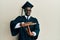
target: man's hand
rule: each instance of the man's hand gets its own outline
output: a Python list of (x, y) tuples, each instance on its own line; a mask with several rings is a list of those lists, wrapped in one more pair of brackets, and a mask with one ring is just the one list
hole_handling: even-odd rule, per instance
[(27, 31), (28, 35), (33, 36), (34, 35), (31, 31), (29, 26), (28, 25)]
[(26, 29), (28, 34), (28, 35), (33, 36), (34, 35), (33, 32), (31, 32), (29, 25), (31, 25), (32, 22), (28, 22), (20, 24), (20, 26), (25, 27), (27, 26), (29, 28)]
[(25, 23), (21, 23), (20, 26), (23, 27), (29, 26), (31, 23), (32, 22), (27, 22)]
[(19, 25), (23, 27), (24, 27), (32, 25), (35, 25), (37, 23), (28, 22), (24, 23), (24, 22)]

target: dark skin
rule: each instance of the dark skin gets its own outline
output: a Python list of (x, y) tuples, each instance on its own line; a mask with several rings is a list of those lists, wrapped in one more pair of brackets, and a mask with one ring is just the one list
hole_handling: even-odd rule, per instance
[(31, 8), (29, 7), (25, 8), (24, 11), (26, 16), (30, 16), (31, 14)]
[[(30, 27), (30, 22), (28, 22), (26, 23), (20, 24), (20, 26), (25, 27), (27, 26), (29, 28), (26, 29), (28, 34), (28, 35), (33, 36), (33, 33), (31, 31), (29, 25)], [(26, 16), (30, 16), (31, 14), (31, 8), (30, 7), (26, 7), (24, 10)]]

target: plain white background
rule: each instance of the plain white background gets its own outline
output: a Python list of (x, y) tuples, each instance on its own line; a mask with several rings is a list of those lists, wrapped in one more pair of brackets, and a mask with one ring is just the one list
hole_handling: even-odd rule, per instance
[[(40, 24), (40, 31), (39, 35), (38, 40), (60, 40), (60, 24), (59, 26), (60, 22), (60, 13), (59, 15), (60, 11), (60, 0), (28, 0), (30, 2), (35, 6), (32, 8), (32, 11), (31, 15), (37, 18)], [(14, 19), (18, 16), (21, 15), (21, 8), (22, 6), (27, 0), (0, 0), (0, 40), (18, 40), (16, 38), (18, 37), (16, 36), (11, 36), (10, 27), (10, 21)]]

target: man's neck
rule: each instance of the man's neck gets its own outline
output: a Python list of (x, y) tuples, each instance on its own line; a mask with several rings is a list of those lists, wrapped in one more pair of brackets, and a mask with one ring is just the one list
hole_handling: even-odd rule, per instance
[[(28, 16), (28, 18), (29, 20), (31, 16)], [(27, 18), (26, 14), (25, 17)]]

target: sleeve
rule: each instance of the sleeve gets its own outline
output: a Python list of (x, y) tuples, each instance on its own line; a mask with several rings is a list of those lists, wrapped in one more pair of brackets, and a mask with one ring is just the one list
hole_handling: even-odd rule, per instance
[(17, 18), (16, 19), (11, 21), (10, 24), (10, 29), (12, 36), (16, 36), (18, 34), (19, 30), (19, 28), (17, 29), (15, 29), (16, 24), (20, 21), (16, 21), (20, 19), (17, 19), (20, 17)]
[(33, 32), (33, 36), (36, 36), (36, 32), (33, 31), (32, 34)]
[(16, 23), (13, 21), (10, 22), (10, 27), (12, 36), (14, 36), (18, 34), (19, 29), (15, 29), (15, 27)]
[(21, 27), (20, 24), (21, 23), (17, 23), (15, 27), (16, 28), (14, 29), (19, 28)]
[(36, 34), (37, 35), (33, 37), (36, 39), (37, 39), (39, 34), (40, 28), (39, 29), (39, 24), (37, 19), (35, 19), (35, 22), (38, 24), (34, 25), (34, 31)]
[(20, 25), (20, 24), (24, 24), (24, 22), (20, 22), (22, 23), (17, 23), (15, 27), (15, 29), (22, 27)]

